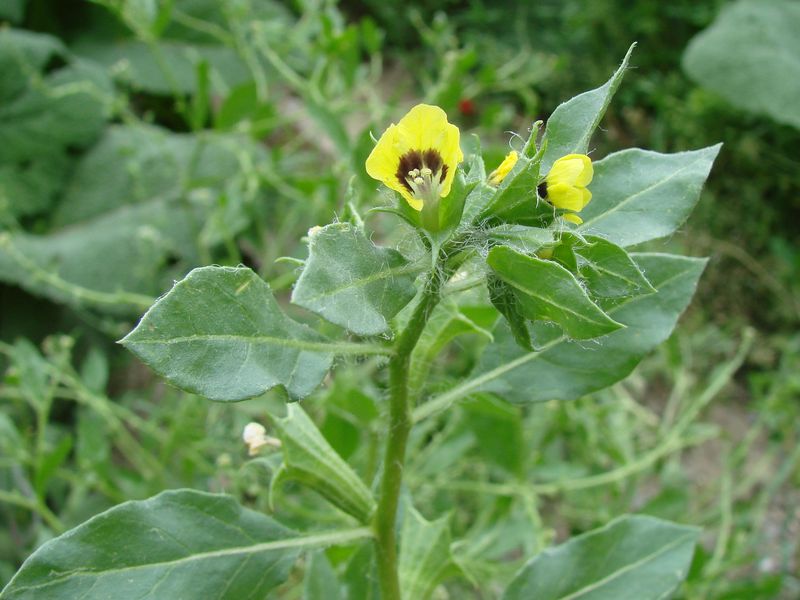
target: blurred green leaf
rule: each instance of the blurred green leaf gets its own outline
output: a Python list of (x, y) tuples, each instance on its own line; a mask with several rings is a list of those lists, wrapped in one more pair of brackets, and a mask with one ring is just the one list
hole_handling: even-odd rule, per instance
[(16, 23), (22, 20), (24, 16), (27, 3), (27, 0), (4, 0), (3, 4), (0, 7), (0, 20), (5, 19), (13, 23)]
[(566, 335), (574, 339), (591, 339), (623, 327), (607, 315), (589, 299), (586, 293), (572, 274), (559, 264), (522, 254), (506, 246), (497, 246), (489, 252), (487, 263), (499, 277), (513, 288), (519, 304), (519, 311), (531, 321), (540, 320), (552, 321), (562, 327)]
[(638, 149), (630, 149), (615, 153), (595, 163), (595, 175), (590, 187), (594, 198), (581, 213), (584, 222), (578, 231), (597, 235), (624, 247), (668, 236), (684, 223), (695, 206), (721, 145), (717, 144), (700, 150), (666, 154)]
[(293, 398), (305, 397), (318, 386), (330, 367), (336, 346), (306, 326), (293, 321), (283, 313), (273, 296), (268, 284), (247, 268), (206, 267), (195, 269), (152, 306), (135, 329), (120, 342), (174, 385), (214, 400), (235, 401), (257, 396), (277, 385), (283, 385)]
[(162, 288), (161, 275), (169, 258), (193, 249), (191, 227), (197, 217), (187, 208), (159, 201), (134, 207), (126, 207), (97, 219), (47, 235), (40, 236), (23, 233), (0, 232), (0, 280), (17, 284), (31, 292), (71, 306), (91, 308), (118, 315), (137, 314), (148, 307)]
[(43, 545), (31, 556), (0, 595), (1, 600), (45, 600), (83, 597), (89, 599), (146, 597), (180, 598), (262, 596), (286, 579), (304, 541), (269, 517), (240, 506), (230, 497), (185, 490), (165, 491), (149, 500), (126, 502), (95, 517), (67, 533)]
[(668, 337), (692, 296), (705, 265), (706, 260), (661, 254), (634, 254), (633, 258), (658, 293), (621, 300), (607, 312), (626, 327), (590, 342), (569, 341), (555, 333), (545, 346), (534, 352), (526, 352), (520, 348), (506, 327), (502, 324), (495, 332), (495, 342), (486, 348), (470, 380), (462, 384), (459, 393), (483, 391), (495, 393), (509, 402), (521, 404), (552, 400), (572, 400), (609, 386), (627, 376), (645, 355)]
[(700, 532), (697, 528), (680, 525), (650, 517), (626, 515), (615, 520), (606, 526), (574, 538), (533, 558), (514, 579), (503, 596), (503, 600), (552, 600), (583, 597), (599, 600), (657, 600), (670, 597), (687, 575), (695, 544)]
[(559, 105), (547, 121), (544, 137), (545, 146), (539, 173), (547, 174), (555, 161), (559, 158), (572, 153), (586, 154), (591, 137), (601, 120), (623, 77), (635, 45), (634, 43), (628, 50), (620, 66), (608, 81), (600, 87), (583, 93)]
[(67, 178), (72, 161), (67, 154), (88, 145), (100, 134), (109, 113), (112, 96), (111, 82), (102, 70), (88, 63), (75, 60), (55, 37), (12, 29), (0, 29), (0, 223), (8, 219), (7, 215), (17, 218), (44, 212), (50, 208)]
[(778, 122), (800, 128), (800, 107), (797, 102), (800, 92), (800, 35), (800, 4), (791, 0), (740, 0), (725, 7), (710, 27), (700, 33), (690, 42), (683, 55), (683, 67), (692, 79), (699, 85), (718, 94), (735, 107), (748, 111), (769, 116)]
[(388, 332), (390, 319), (395, 315), (414, 297), (416, 290), (414, 283), (419, 268), (410, 263), (396, 250), (377, 247), (368, 240), (361, 229), (345, 223), (340, 223), (309, 231), (309, 257), (292, 294), (293, 303), (318, 313), (328, 320), (360, 335), (375, 335)]
[(438, 584), (455, 569), (450, 552), (450, 519), (446, 516), (434, 521), (428, 521), (408, 503), (404, 512), (399, 558), (398, 572), (403, 600), (428, 600)]
[(324, 552), (320, 551), (310, 554), (306, 568), (303, 585), (303, 600), (343, 600), (343, 595), (340, 584), (330, 563)]
[(470, 295), (462, 294), (455, 300), (446, 298), (436, 307), (411, 355), (408, 378), (412, 397), (422, 391), (428, 379), (433, 362), (443, 349), (458, 336), (468, 334), (476, 334), (491, 341), (492, 336), (489, 330), (496, 319), (496, 312), (472, 302)]
[(356, 551), (348, 563), (342, 578), (346, 600), (380, 600), (380, 594), (374, 558), (374, 544), (363, 544)]
[(281, 440), (284, 463), (278, 478), (286, 478), (298, 481), (318, 492), (340, 509), (356, 518), (363, 523), (367, 523), (374, 510), (375, 503), (371, 493), (358, 476), (325, 439), (303, 409), (295, 403), (289, 403), (287, 407), (287, 417), (274, 420), (277, 436)]
[(163, 95), (193, 94), (197, 92), (198, 80), (196, 74), (200, 64), (206, 63), (215, 78), (231, 88), (251, 81), (251, 74), (233, 49), (218, 45), (189, 43), (181, 41), (163, 40), (152, 46), (137, 40), (125, 39), (106, 42), (86, 39), (73, 46), (73, 50), (79, 55), (99, 64), (114, 73), (117, 79), (127, 82), (133, 89)]

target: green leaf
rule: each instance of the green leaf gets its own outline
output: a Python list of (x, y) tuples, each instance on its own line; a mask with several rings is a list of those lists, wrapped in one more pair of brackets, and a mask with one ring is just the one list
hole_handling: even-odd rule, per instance
[(378, 585), (378, 578), (374, 555), (374, 544), (362, 544), (355, 552), (349, 562), (342, 576), (346, 600), (381, 600), (380, 591)]
[[(512, 170), (499, 185), (491, 201), (485, 208), (481, 214), (480, 219), (487, 219), (492, 218), (511, 223), (521, 223), (533, 225), (549, 221), (556, 215), (552, 206), (537, 199), (536, 191), (539, 180), (541, 157), (539, 152), (534, 157), (527, 156), (525, 151), (519, 154), (517, 162)], [(541, 123), (540, 121), (534, 124), (525, 148), (535, 152), (535, 139)]]
[(206, 267), (193, 270), (150, 308), (135, 329), (120, 342), (162, 376), (178, 387), (214, 400), (235, 401), (257, 396), (278, 385), (283, 385), (293, 398), (302, 398), (314, 390), (330, 368), (336, 344), (331, 343), (308, 327), (292, 320), (281, 311), (267, 283), (248, 268)]
[(353, 516), (363, 523), (367, 522), (376, 507), (371, 493), (358, 476), (328, 443), (308, 416), (296, 403), (287, 405), (288, 417), (274, 420), (277, 435), (281, 441), (284, 464), (281, 477), (293, 479), (311, 487), (343, 511)]
[(636, 149), (625, 150), (611, 155), (595, 163), (594, 179), (590, 186), (593, 195), (592, 202), (580, 213), (585, 222), (577, 230), (600, 236), (624, 247), (668, 236), (684, 223), (696, 204), (703, 186), (721, 146), (717, 144), (700, 150), (668, 154)]
[(24, 16), (27, 0), (5, 0), (2, 6), (0, 6), (0, 20), (5, 19), (13, 23), (21, 22)]
[(331, 225), (309, 232), (309, 258), (292, 294), (292, 302), (317, 313), (332, 322), (360, 335), (374, 335), (385, 333), (389, 328), (389, 320), (401, 310), (416, 294), (414, 282), (419, 269), (395, 250), (377, 247), (368, 240), (361, 229), (345, 223)]
[(522, 253), (532, 255), (538, 250), (544, 246), (550, 244), (554, 241), (554, 232), (550, 229), (504, 224), (488, 229), (486, 233), (490, 244), (494, 243), (509, 246)]
[(262, 597), (285, 580), (300, 550), (305, 547), (323, 546), (358, 537), (356, 530), (348, 536), (328, 534), (300, 537), (267, 516), (242, 507), (229, 497), (188, 490), (165, 491), (149, 500), (126, 502), (103, 513), (61, 536), (42, 545), (25, 563), (0, 595), (1, 600), (61, 600), (67, 598), (103, 599), (108, 598), (234, 598)]
[(425, 600), (429, 598), (438, 584), (455, 569), (450, 551), (450, 528), (448, 516), (432, 521), (428, 521), (407, 503), (403, 521), (398, 569), (398, 573), (401, 584), (401, 593), (403, 600)]
[(547, 550), (535, 557), (518, 573), (503, 596), (503, 600), (562, 600), (584, 598), (595, 600), (658, 600), (670, 597), (686, 577), (700, 530), (647, 516), (626, 515), (615, 520), (604, 527), (576, 537), (557, 547)]
[(70, 154), (92, 142), (105, 124), (112, 97), (111, 82), (104, 72), (89, 64), (74, 60), (58, 39), (45, 35), (5, 28), (0, 30), (0, 222), (11, 220), (48, 211), (59, 193), (65, 186), (73, 160)]
[[(81, 159), (58, 207), (54, 219), (56, 227), (76, 224), (108, 213), (127, 205), (147, 203), (163, 199), (172, 204), (189, 204), (189, 194), (195, 190), (211, 197), (225, 190), (232, 180), (236, 181), (243, 170), (242, 162), (266, 162), (270, 159), (263, 147), (240, 135), (205, 132), (201, 135), (176, 134), (159, 127), (143, 125), (110, 126), (96, 145)], [(199, 193), (191, 199), (193, 204), (201, 205)]]
[(462, 294), (456, 299), (446, 297), (437, 305), (411, 355), (408, 375), (410, 395), (414, 397), (424, 389), (433, 363), (436, 358), (447, 345), (460, 335), (476, 334), (492, 341), (492, 336), (489, 330), (496, 319), (496, 313), (489, 308), (471, 303), (471, 297), (467, 294)]
[(520, 305), (513, 288), (495, 275), (489, 275), (486, 280), (491, 303), (501, 314), (505, 319), (510, 330), (516, 341), (524, 349), (533, 350), (526, 318), (522, 313)]
[(148, 205), (125, 207), (92, 221), (44, 235), (0, 232), (0, 280), (16, 284), (33, 293), (71, 306), (90, 308), (113, 314), (133, 316), (145, 310), (161, 290), (165, 262), (171, 257), (179, 256), (187, 250), (183, 243), (192, 244), (192, 224), (195, 220), (195, 213), (183, 206), (157, 201)]
[(604, 85), (576, 96), (558, 106), (547, 121), (544, 138), (546, 143), (540, 169), (540, 173), (547, 174), (557, 158), (574, 153), (586, 154), (591, 137), (601, 120), (622, 79), (635, 45), (633, 43), (627, 52), (619, 68)]
[[(163, 95), (196, 93), (198, 81), (196, 76), (198, 65), (203, 62), (207, 63), (212, 74), (211, 81), (218, 81), (229, 87), (235, 87), (251, 80), (251, 75), (246, 66), (233, 49), (219, 45), (193, 43), (177, 40), (160, 40), (157, 45), (150, 46), (141, 41), (126, 39), (103, 41), (87, 38), (76, 43), (72, 48), (76, 53), (117, 73), (117, 78), (126, 81), (133, 89)], [(222, 87), (215, 91), (223, 92)]]
[[(592, 296), (598, 296), (606, 298), (622, 297), (652, 293), (656, 291), (633, 260), (625, 250), (602, 237), (588, 235), (583, 238), (587, 244), (574, 244), (573, 248), (579, 259), (579, 271)], [(564, 234), (568, 237), (575, 238), (574, 234)]]
[(506, 327), (500, 326), (495, 332), (495, 342), (486, 348), (470, 380), (447, 393), (453, 400), (478, 391), (492, 392), (513, 403), (523, 404), (551, 400), (573, 400), (591, 392), (605, 388), (628, 376), (644, 356), (668, 337), (696, 289), (697, 282), (706, 264), (706, 260), (661, 254), (634, 254), (633, 258), (658, 293), (622, 300), (607, 312), (626, 327), (595, 340), (588, 344), (556, 336), (545, 346), (534, 352), (525, 352), (519, 347)]
[(800, 35), (800, 4), (789, 0), (740, 0), (725, 7), (711, 26), (696, 36), (688, 45), (683, 55), (683, 67), (692, 79), (701, 86), (718, 94), (737, 108), (768, 116), (779, 122), (800, 128), (800, 107), (797, 102), (800, 92)]
[(607, 315), (591, 301), (574, 276), (562, 266), (554, 262), (525, 255), (505, 246), (497, 246), (489, 252), (487, 262), (497, 275), (514, 289), (522, 314), (532, 320), (543, 320), (552, 321), (560, 325), (568, 336), (574, 339), (588, 339), (600, 336), (623, 327)]
[[(87, 62), (73, 60), (68, 54), (59, 51), (60, 45), (45, 36), (0, 29), (0, 66), (9, 66), (11, 72), (0, 80), (0, 162), (29, 160), (41, 155), (51, 155), (63, 152), (69, 147), (78, 148), (87, 146), (99, 135), (107, 119), (112, 100), (112, 83), (103, 70)], [(57, 56), (66, 62), (64, 66), (48, 73), (40, 73), (51, 56)]]
[(303, 600), (343, 600), (343, 595), (338, 578), (324, 552), (320, 551), (311, 554), (306, 567), (303, 586)]

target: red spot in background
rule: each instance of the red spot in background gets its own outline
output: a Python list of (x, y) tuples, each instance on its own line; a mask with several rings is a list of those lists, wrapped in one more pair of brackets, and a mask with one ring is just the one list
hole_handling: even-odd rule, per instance
[(470, 99), (460, 99), (458, 106), (459, 110), (461, 114), (467, 117), (473, 117), (476, 113), (476, 107), (474, 102)]

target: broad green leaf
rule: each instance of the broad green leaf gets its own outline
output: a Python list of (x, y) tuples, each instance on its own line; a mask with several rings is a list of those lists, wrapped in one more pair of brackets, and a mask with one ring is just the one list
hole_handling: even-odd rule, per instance
[[(201, 136), (173, 134), (157, 127), (141, 126), (111, 126), (99, 142), (79, 160), (67, 185), (55, 180), (53, 193), (64, 192), (52, 216), (53, 229), (43, 234), (10, 233), (0, 242), (0, 279), (20, 286), (31, 292), (76, 307), (129, 316), (140, 314), (174, 281), (200, 262), (197, 239), (210, 245), (215, 239), (206, 229), (215, 223), (220, 197), (249, 199), (247, 176), (240, 165), (265, 160), (265, 152), (239, 135), (205, 134)], [(58, 172), (59, 162), (48, 155), (42, 159), (41, 166)], [(231, 235), (246, 224), (228, 218), (225, 225)], [(8, 182), (0, 180), (0, 206), (4, 187)]]
[(120, 342), (162, 376), (178, 387), (214, 400), (231, 401), (248, 399), (281, 384), (294, 399), (304, 397), (315, 389), (330, 368), (336, 344), (331, 343), (308, 327), (292, 320), (284, 314), (273, 296), (268, 284), (247, 268), (206, 267), (193, 270), (150, 308), (135, 329)]
[(501, 314), (505, 319), (510, 331), (519, 345), (528, 350), (533, 350), (526, 317), (522, 313), (520, 304), (513, 287), (494, 275), (487, 275), (487, 286), (491, 303)]
[(791, 0), (740, 0), (725, 7), (711, 26), (696, 36), (685, 49), (682, 66), (693, 80), (701, 86), (718, 94), (737, 108), (768, 116), (781, 123), (800, 128), (800, 107), (797, 102), (800, 92), (800, 4)]
[(46, 213), (65, 184), (73, 159), (69, 154), (89, 144), (97, 137), (105, 123), (112, 98), (111, 82), (104, 72), (93, 66), (73, 59), (58, 39), (49, 36), (10, 29), (0, 29), (0, 224), (26, 216)]
[(73, 165), (72, 160), (64, 153), (58, 152), (43, 156), (39, 156), (19, 162), (16, 161), (0, 164), (0, 224), (4, 219), (4, 214), (11, 214), (16, 221), (21, 217), (43, 214), (50, 209), (65, 185)]
[[(112, 99), (111, 82), (101, 69), (88, 63), (75, 62), (44, 76), (43, 81), (0, 105), (0, 162), (29, 160), (41, 154), (48, 155), (70, 148), (81, 148), (87, 146), (100, 134), (108, 116)], [(0, 39), (0, 49), (4, 42)]]
[(303, 591), (303, 600), (343, 600), (344, 596), (338, 579), (328, 559), (323, 551), (312, 553), (309, 557), (304, 576)]
[(8, 102), (25, 91), (29, 87), (31, 75), (41, 72), (53, 56), (64, 56), (67, 52), (66, 48), (61, 41), (54, 37), (20, 29), (4, 28), (0, 32), (0, 100)]
[(531, 320), (541, 320), (552, 321), (561, 326), (566, 334), (573, 339), (591, 339), (623, 327), (607, 315), (591, 301), (573, 275), (563, 267), (555, 262), (525, 255), (505, 246), (497, 246), (489, 252), (487, 263), (500, 278), (514, 289), (522, 314)]
[(638, 149), (625, 150), (611, 155), (595, 163), (595, 175), (591, 187), (593, 199), (581, 214), (584, 222), (579, 228), (579, 232), (601, 236), (616, 244), (625, 247), (670, 235), (685, 222), (699, 198), (702, 188), (721, 146), (717, 144), (700, 150), (666, 154)]
[(185, 203), (189, 194), (195, 192), (191, 202), (208, 211), (202, 200), (226, 189), (234, 174), (243, 170), (242, 163), (258, 163), (270, 159), (263, 148), (241, 135), (211, 133), (207, 132), (201, 135), (176, 134), (159, 127), (143, 125), (110, 126), (98, 142), (82, 157), (55, 213), (54, 222), (57, 227), (76, 224), (105, 214), (127, 205), (147, 203), (161, 198), (174, 204)]
[(547, 229), (517, 225), (512, 225), (504, 224), (488, 229), (486, 232), (490, 244), (497, 244), (509, 246), (522, 253), (531, 255), (544, 246), (550, 244), (554, 241), (554, 233), (551, 229)]
[(594, 600), (659, 600), (671, 597), (687, 575), (700, 530), (647, 516), (626, 515), (615, 520), (604, 527), (576, 537), (561, 545), (543, 552), (532, 559), (517, 575), (504, 594), (503, 600), (563, 600), (583, 598)]
[(495, 342), (487, 347), (470, 380), (458, 386), (448, 394), (454, 399), (479, 391), (492, 392), (508, 401), (521, 404), (552, 400), (573, 400), (591, 392), (605, 388), (626, 377), (644, 356), (668, 337), (696, 289), (697, 282), (706, 264), (706, 260), (661, 254), (633, 254), (634, 260), (658, 293), (622, 300), (608, 311), (609, 315), (626, 327), (588, 343), (568, 340), (557, 336), (538, 351), (526, 352), (519, 347), (506, 327), (502, 325), (495, 331)]
[(274, 420), (277, 435), (281, 441), (284, 463), (280, 477), (294, 479), (312, 488), (342, 510), (364, 523), (368, 521), (374, 510), (375, 504), (371, 493), (358, 476), (328, 443), (308, 416), (297, 404), (293, 403), (287, 405), (288, 416), (284, 418)]
[(95, 309), (109, 314), (133, 316), (146, 309), (167, 283), (163, 278), (165, 263), (171, 258), (184, 257), (191, 262), (198, 261), (192, 251), (196, 213), (178, 204), (156, 201), (142, 206), (125, 207), (96, 219), (46, 235), (0, 232), (0, 280), (19, 285), (30, 292), (70, 306)]
[(429, 522), (408, 503), (404, 515), (401, 537), (398, 570), (403, 600), (428, 600), (438, 584), (453, 571), (454, 566), (450, 552), (450, 525), (448, 516)]
[(635, 45), (633, 43), (626, 54), (619, 68), (604, 85), (576, 96), (558, 106), (547, 121), (544, 139), (546, 143), (540, 169), (541, 174), (547, 174), (555, 161), (562, 156), (574, 153), (586, 154), (591, 137), (601, 120), (622, 79)]
[(309, 231), (309, 255), (302, 273), (292, 293), (292, 302), (317, 313), (332, 322), (360, 335), (377, 335), (389, 330), (389, 320), (413, 298), (416, 292), (414, 281), (419, 268), (410, 263), (398, 252), (392, 249), (377, 247), (368, 240), (361, 229), (345, 223), (340, 223)]
[(623, 297), (651, 293), (656, 291), (636, 264), (625, 250), (603, 238), (596, 236), (587, 235), (583, 239), (589, 243), (572, 245), (579, 258), (578, 267), (581, 275), (592, 296), (609, 297)]
[(126, 502), (103, 513), (61, 536), (46, 543), (31, 555), (0, 595), (1, 600), (62, 600), (68, 598), (100, 599), (113, 598), (231, 598), (262, 597), (285, 580), (300, 550), (305, 546), (314, 546), (316, 539), (300, 537), (271, 518), (240, 506), (231, 497), (188, 490), (165, 491), (149, 500)]
[(153, 47), (136, 40), (97, 41), (87, 39), (76, 44), (72, 49), (78, 54), (116, 72), (117, 78), (127, 82), (134, 89), (163, 95), (178, 94), (194, 94), (197, 89), (196, 67), (205, 60), (213, 73), (213, 79), (232, 87), (245, 83), (251, 79), (248, 69), (233, 49), (218, 45), (189, 43), (175, 40), (163, 40), (158, 42), (156, 55)]

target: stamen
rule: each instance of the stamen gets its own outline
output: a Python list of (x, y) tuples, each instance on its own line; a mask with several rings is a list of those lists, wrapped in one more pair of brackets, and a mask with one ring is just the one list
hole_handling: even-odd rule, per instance
[(438, 151), (433, 148), (423, 151), (412, 150), (400, 157), (396, 177), (413, 196), (425, 202), (439, 201), (441, 187), (447, 175), (448, 167), (444, 164)]

